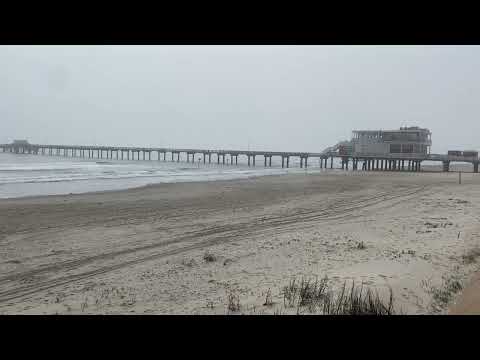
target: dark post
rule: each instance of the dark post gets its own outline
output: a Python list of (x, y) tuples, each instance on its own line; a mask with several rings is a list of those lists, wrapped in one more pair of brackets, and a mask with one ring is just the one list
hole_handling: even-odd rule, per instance
[(444, 172), (448, 172), (449, 170), (449, 163), (448, 161), (444, 161), (443, 164), (443, 170)]

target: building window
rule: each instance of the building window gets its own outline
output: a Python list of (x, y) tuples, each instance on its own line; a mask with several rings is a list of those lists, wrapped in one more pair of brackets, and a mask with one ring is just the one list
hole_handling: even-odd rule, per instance
[(401, 153), (401, 145), (399, 144), (390, 144), (390, 153)]
[(413, 153), (414, 148), (413, 145), (414, 144), (403, 144), (402, 147), (402, 153)]

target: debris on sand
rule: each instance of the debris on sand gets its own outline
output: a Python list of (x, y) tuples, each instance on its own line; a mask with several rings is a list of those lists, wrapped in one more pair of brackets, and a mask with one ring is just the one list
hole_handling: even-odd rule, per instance
[(196, 261), (194, 259), (190, 259), (188, 260), (184, 259), (182, 262), (182, 265), (189, 267), (192, 267), (197, 265)]
[(209, 252), (205, 252), (204, 256), (203, 257), (204, 261), (207, 262), (215, 262), (217, 259), (215, 255)]
[(234, 260), (227, 258), (229, 259), (225, 259), (223, 263), (224, 266), (226, 266), (232, 263), (233, 261)]
[(362, 241), (358, 243), (356, 247), (357, 249), (361, 250), (366, 249), (366, 246), (364, 242)]

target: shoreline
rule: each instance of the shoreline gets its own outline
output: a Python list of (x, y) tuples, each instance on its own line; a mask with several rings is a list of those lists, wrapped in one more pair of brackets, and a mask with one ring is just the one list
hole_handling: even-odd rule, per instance
[(290, 174), (284, 174), (280, 175), (276, 174), (265, 174), (267, 175), (262, 175), (236, 179), (232, 179), (224, 180), (226, 179), (203, 180), (168, 182), (162, 182), (125, 188), (110, 190), (88, 191), (79, 193), (57, 194), (31, 195), (16, 197), (4, 198), (0, 198), (0, 202), (4, 201), (23, 200), (37, 200), (45, 198), (62, 197), (72, 196), (93, 195), (97, 195), (126, 192), (137, 190), (146, 189), (157, 187), (164, 186), (168, 184), (191, 183), (204, 183), (209, 182), (230, 181), (234, 181), (247, 180), (251, 178), (261, 177), (266, 176), (277, 176), (292, 175)]
[[(89, 194), (99, 194), (111, 192), (118, 192), (151, 187), (154, 186), (160, 186), (168, 184), (216, 182), (223, 181), (232, 181), (253, 179), (255, 178), (273, 176), (292, 176), (310, 174), (308, 175), (320, 174), (327, 171), (332, 172), (338, 169), (320, 171), (320, 169), (312, 168), (305, 172), (298, 169), (297, 171), (289, 173), (288, 172), (282, 173), (267, 173), (263, 174), (259, 173), (246, 176), (233, 176), (229, 178), (224, 178), (193, 180), (182, 180), (153, 182), (141, 185), (134, 185), (110, 190), (105, 190), (87, 191), (75, 193), (45, 194), (19, 196), (5, 197), (0, 198), (0, 201), (6, 200), (25, 199), (56, 196), (71, 196)], [(123, 178), (114, 179), (116, 178), (108, 180), (119, 181), (123, 181)], [(131, 179), (141, 179), (144, 177), (132, 177)], [(89, 180), (77, 180), (80, 181), (91, 181)], [(47, 183), (38, 183), (42, 185)], [(63, 181), (57, 181), (61, 183)], [(281, 170), (277, 168), (276, 170)]]
[(171, 184), (182, 184), (187, 183), (191, 184), (206, 183), (214, 182), (235, 181), (239, 181), (271, 176), (299, 176), (297, 175), (305, 176), (305, 174), (287, 174), (274, 174), (254, 175), (246, 177), (240, 178), (223, 179), (201, 180), (184, 181), (164, 182), (159, 182), (125, 188), (116, 189), (112, 190), (108, 190), (90, 191), (78, 193), (58, 194), (30, 195), (17, 197), (5, 198), (0, 198), (0, 202), (6, 200), (16, 200), (18, 199), (33, 200), (50, 197), (80, 196), (83, 195), (99, 195), (108, 193), (123, 192), (159, 187)]
[[(164, 187), (169, 185), (184, 184), (201, 184), (225, 182), (250, 181), (249, 180), (266, 177), (272, 177), (307, 176), (303, 173), (294, 173), (290, 174), (276, 174), (254, 175), (242, 178), (222, 179), (202, 180), (167, 182), (160, 182), (126, 188), (108, 190), (90, 191), (78, 193), (58, 194), (30, 195), (18, 197), (0, 198), (0, 203), (4, 202), (20, 200), (38, 200), (61, 197), (75, 197), (93, 195), (102, 195), (107, 194), (122, 193), (152, 189)], [(310, 173), (309, 175), (320, 175), (317, 173)]]
[[(234, 181), (244, 179), (249, 179), (267, 176), (304, 175), (325, 174), (332, 173), (358, 175), (374, 175), (372, 174), (385, 175), (390, 174), (395, 175), (406, 174), (410, 175), (431, 174), (436, 174), (441, 173), (445, 176), (453, 173), (474, 174), (473, 172), (461, 170), (468, 166), (460, 165), (460, 169), (456, 170), (453, 167), (450, 172), (444, 173), (437, 165), (425, 165), (423, 169), (419, 172), (407, 172), (385, 171), (381, 172), (375, 171), (346, 171), (339, 168), (329, 169), (321, 169), (315, 166), (311, 166), (308, 170), (299, 168), (293, 168), (285, 169), (274, 167), (275, 170), (288, 170), (284, 173), (260, 173), (244, 176), (234, 176), (225, 178), (193, 180), (185, 179), (178, 179), (170, 181), (158, 181), (143, 182), (144, 176), (127, 178), (134, 183), (127, 183), (124, 178), (112, 178), (107, 180), (111, 182), (122, 181), (125, 183), (119, 187), (112, 185), (115, 189), (104, 189), (96, 190), (88, 189), (78, 192), (68, 190), (64, 190), (59, 193), (53, 193), (49, 194), (44, 191), (38, 190), (39, 194), (17, 195), (1, 197), (0, 201), (6, 201), (20, 199), (34, 199), (42, 197), (57, 196), (76, 196), (84, 194), (98, 194), (131, 190), (174, 183), (198, 183), (205, 182)], [(99, 179), (94, 178), (75, 181), (80, 183), (85, 182), (97, 181)], [(45, 187), (49, 182), (39, 182), (38, 186)], [(102, 180), (97, 184), (100, 188), (108, 186), (108, 183), (101, 185)], [(251, 169), (241, 165), (242, 170), (259, 170), (254, 168)], [(64, 184), (70, 183), (60, 180), (55, 183)], [(13, 184), (9, 183), (4, 185), (10, 186)], [(18, 183), (22, 186), (27, 183)], [(135, 184), (136, 180), (140, 184)], [(264, 168), (268, 170), (273, 168)], [(288, 173), (289, 170), (293, 172)], [(156, 178), (155, 175), (152, 180)]]
[[(320, 171), (277, 174), (252, 175), (247, 177), (238, 178), (222, 179), (182, 181), (162, 182), (157, 182), (144, 185), (108, 190), (89, 191), (76, 193), (55, 194), (35, 195), (28, 195), (24, 196), (0, 198), (0, 203), (5, 202), (19, 200), (40, 200), (44, 198), (67, 197), (71, 197), (87, 195), (99, 195), (113, 193), (119, 193), (152, 188), (161, 187), (173, 184), (193, 184), (212, 183), (225, 182), (246, 181), (259, 178), (268, 177), (286, 177), (326, 175), (363, 176), (416, 176), (436, 174), (442, 174), (446, 176), (460, 172), (463, 174), (469, 174), (469, 172), (457, 171), (451, 171), (446, 173), (441, 171), (429, 170), (423, 170), (419, 172), (388, 172), (360, 171), (356, 172), (339, 169), (321, 169)], [(475, 173), (470, 172), (474, 176)]]
[[(450, 303), (432, 304), (434, 300), (432, 289), (442, 289), (444, 277), (453, 276), (464, 284), (479, 270), (476, 262), (464, 264), (462, 256), (479, 246), (480, 176), (466, 176), (459, 186), (455, 174), (415, 173), (358, 173), (327, 170), (322, 173), (275, 174), (241, 179), (153, 184), (139, 188), (69, 195), (53, 195), (0, 200), (0, 313), (43, 314), (57, 313), (64, 314), (87, 313), (100, 314), (143, 313), (168, 314), (225, 314), (227, 295), (234, 291), (239, 297), (243, 313), (295, 313), (295, 309), (284, 306), (282, 288), (293, 278), (329, 276), (333, 288), (339, 288), (344, 281), (362, 283), (381, 292), (391, 286), (399, 308), (410, 314), (437, 313), (440, 308), (446, 311)], [(270, 290), (274, 305), (262, 306)], [(211, 262), (204, 259), (207, 253), (213, 255)]]
[[(34, 174), (28, 172), (17, 175), (25, 182), (8, 182), (8, 176), (4, 179), (5, 183), (0, 184), (0, 201), (24, 198), (34, 198), (44, 196), (75, 195), (90, 193), (101, 193), (111, 191), (121, 191), (159, 184), (172, 183), (234, 180), (246, 178), (254, 178), (262, 176), (271, 176), (309, 173), (327, 173), (334, 172), (345, 173), (340, 168), (330, 169), (321, 169), (313, 163), (307, 170), (295, 166), (288, 168), (282, 168), (277, 165), (265, 168), (261, 166), (251, 168), (243, 164), (233, 167), (228, 166), (218, 167), (214, 164), (215, 171), (210, 172), (211, 168), (209, 165), (200, 175), (191, 175), (181, 176), (181, 170), (178, 174), (170, 173), (166, 168), (167, 174), (163, 175), (159, 173), (153, 176), (136, 176), (126, 177), (98, 178), (96, 173), (90, 178), (86, 172), (83, 179), (62, 179), (63, 173), (58, 174), (58, 180), (52, 181), (47, 180), (33, 181), (33, 179), (37, 180)], [(415, 175), (422, 174), (433, 174), (441, 171), (441, 167), (434, 165), (424, 165), (422, 171), (417, 173), (401, 172), (407, 174)], [(156, 168), (157, 162), (147, 161), (131, 162), (131, 166), (137, 165), (141, 167), (130, 169), (134, 173), (145, 167)], [(452, 172), (464, 172), (468, 176), (470, 166), (466, 165), (452, 166)], [(29, 161), (24, 163), (20, 162), (18, 166), (22, 167), (23, 165), (34, 166), (38, 158), (27, 156)], [(352, 175), (370, 174), (381, 172), (373, 171), (369, 172), (361, 170), (357, 171), (350, 171)], [(173, 163), (175, 169), (190, 169), (189, 164), (181, 164)], [(122, 161), (115, 160), (106, 162), (113, 165), (129, 165)], [(47, 171), (42, 166), (35, 170)], [(398, 173), (395, 171), (386, 171), (381, 173)], [(75, 162), (82, 159), (74, 159), (68, 160)], [(199, 170), (194, 165), (192, 169)], [(62, 161), (67, 160), (62, 157)], [(157, 170), (163, 168), (160, 166)]]

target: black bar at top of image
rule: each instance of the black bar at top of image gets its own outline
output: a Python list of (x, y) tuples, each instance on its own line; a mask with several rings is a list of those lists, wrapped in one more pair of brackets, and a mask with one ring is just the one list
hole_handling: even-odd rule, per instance
[(327, 44), (350, 45), (435, 45), (480, 44), (480, 33), (476, 11), (463, 6), (458, 12), (453, 6), (443, 7), (439, 4), (427, 5), (423, 10), (420, 3), (408, 8), (407, 4), (392, 4), (390, 9), (386, 3), (372, 4), (355, 4), (323, 2), (316, 5), (298, 4), (259, 4), (219, 4), (183, 4), (176, 5), (161, 2), (156, 5), (135, 7), (131, 4), (127, 6), (98, 4), (92, 7), (75, 5), (70, 8), (65, 4), (53, 6), (34, 4), (22, 5), (16, 9), (9, 9), (15, 2), (8, 2), (1, 7), (3, 16), (0, 25), (0, 44), (39, 44), (72, 45), (139, 44), (221, 45), (225, 44), (292, 45)]
[(163, 10), (158, 12), (152, 11), (120, 18), (113, 13), (81, 15), (77, 12), (72, 12), (65, 16), (53, 13), (46, 16), (38, 14), (27, 16), (20, 21), (14, 17), (5, 17), (0, 24), (0, 44), (34, 45), (39, 44), (69, 45), (164, 44), (195, 45), (257, 45), (405, 45), (444, 45), (480, 44), (480, 31), (475, 21), (452, 14), (443, 21), (432, 13), (425, 17), (414, 12), (407, 16), (401, 15), (396, 11), (385, 14), (370, 13), (366, 15), (359, 12), (340, 12), (328, 9), (320, 9), (296, 15), (294, 9), (289, 17), (281, 17), (272, 12), (250, 17), (237, 11), (232, 11), (225, 15), (214, 13), (178, 14)]
[(395, 31), (379, 33), (372, 33), (367, 31), (351, 33), (344, 31), (257, 31), (221, 31), (217, 32), (203, 31), (190, 32), (186, 31), (127, 31), (123, 30), (102, 32), (84, 31), (65, 31), (60, 33), (45, 31), (13, 31), (0, 31), (0, 44), (7, 45), (158, 45), (294, 45), (469, 45), (480, 44), (480, 37), (477, 32), (463, 32), (459, 31), (443, 32), (439, 31), (423, 32), (406, 32), (400, 33)]

